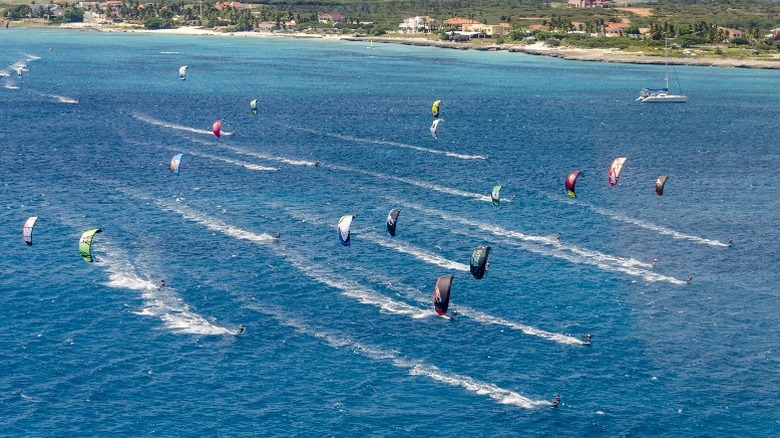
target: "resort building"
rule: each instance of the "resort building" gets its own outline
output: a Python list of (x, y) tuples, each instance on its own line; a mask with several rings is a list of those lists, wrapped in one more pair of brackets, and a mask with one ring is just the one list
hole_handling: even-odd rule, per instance
[(604, 35), (607, 37), (618, 37), (623, 36), (630, 26), (629, 24), (625, 23), (608, 23), (604, 28)]
[(718, 28), (727, 34), (730, 41), (731, 40), (737, 38), (743, 38), (744, 34), (742, 30), (730, 28), (726, 28), (720, 27), (722, 28)]
[(504, 35), (504, 30), (501, 25), (490, 25), (479, 23), (475, 24), (462, 24), (462, 31), (477, 34), (481, 34), (489, 37), (493, 37), (500, 36)]
[(463, 24), (481, 24), (478, 21), (471, 19), (459, 17), (454, 17), (444, 21), (444, 25), (448, 27), (453, 27), (457, 30), (463, 30)]
[(428, 16), (416, 16), (407, 18), (398, 26), (399, 32), (404, 33), (414, 33), (425, 32), (433, 29), (433, 24), (436, 20)]
[(606, 8), (610, 7), (610, 0), (568, 0), (567, 7), (572, 8)]
[(328, 13), (324, 14), (318, 15), (318, 21), (321, 23), (341, 23), (344, 19), (344, 15), (339, 13)]

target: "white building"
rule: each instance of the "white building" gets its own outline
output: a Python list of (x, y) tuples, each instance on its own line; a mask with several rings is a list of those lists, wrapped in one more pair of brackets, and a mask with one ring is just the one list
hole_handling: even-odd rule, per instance
[(416, 16), (412, 17), (406, 18), (403, 22), (399, 24), (399, 32), (404, 33), (415, 33), (424, 32), (431, 29), (430, 23), (436, 20), (432, 18), (427, 16)]

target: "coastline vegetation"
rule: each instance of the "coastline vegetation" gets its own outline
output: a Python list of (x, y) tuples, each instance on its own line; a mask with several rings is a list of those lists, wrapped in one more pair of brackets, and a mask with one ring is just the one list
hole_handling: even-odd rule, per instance
[[(243, 3), (211, 0), (123, 0), (119, 2), (91, 2), (81, 7), (72, 2), (53, 3), (49, 0), (0, 0), (0, 13), (7, 20), (52, 25), (85, 20), (85, 14), (106, 25), (159, 29), (190, 25), (228, 32), (255, 31), (330, 34), (377, 37), (382, 36), (427, 38), (437, 40), (452, 40), (457, 27), (444, 24), (448, 18), (461, 17), (485, 24), (506, 23), (507, 31), (503, 35), (467, 42), (474, 45), (541, 42), (551, 47), (562, 46), (590, 49), (616, 49), (659, 56), (665, 38), (669, 38), (673, 48), (669, 56), (691, 56), (695, 48), (695, 56), (766, 57), (780, 52), (780, 3), (755, 0), (704, 0), (662, 1), (655, 3), (612, 3), (606, 8), (568, 8), (566, 3), (551, 3), (533, 0), (519, 3), (511, 0), (382, 0), (370, 2), (354, 0), (251, 0)], [(406, 17), (427, 16), (435, 20), (423, 33), (398, 34), (398, 26)], [(618, 34), (607, 34), (606, 29), (617, 22), (625, 24)], [(338, 14), (339, 20), (323, 19), (323, 14)], [(741, 34), (733, 35), (733, 29), (738, 29)]]

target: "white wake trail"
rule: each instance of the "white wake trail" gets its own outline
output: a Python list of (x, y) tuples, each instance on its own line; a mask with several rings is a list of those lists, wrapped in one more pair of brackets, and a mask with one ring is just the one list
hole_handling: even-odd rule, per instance
[(384, 238), (374, 233), (364, 233), (360, 236), (378, 245), (406, 254), (410, 255), (424, 262), (448, 269), (469, 272), (470, 268), (468, 265), (447, 259), (429, 251), (423, 249), (407, 243), (399, 243), (389, 238)]
[(133, 113), (132, 116), (138, 120), (149, 124), (166, 128), (171, 129), (190, 132), (199, 134), (203, 134), (212, 136), (214, 135), (212, 131), (207, 129), (202, 129), (186, 126), (176, 124), (162, 121), (140, 113)]
[[(542, 338), (548, 340), (567, 345), (583, 345), (584, 343), (579, 339), (568, 335), (546, 331), (535, 327), (511, 321), (501, 318), (468, 307), (452, 304), (450, 306), (458, 311), (458, 317), (468, 317), (479, 323), (499, 326), (520, 331), (525, 334)], [(406, 298), (413, 299), (424, 304), (430, 304), (430, 298), (428, 294), (424, 293), (413, 287), (393, 280), (376, 273), (371, 274), (378, 278), (386, 286), (390, 289)]]
[(264, 154), (252, 151), (236, 146), (220, 143), (213, 142), (211, 143), (201, 139), (193, 138), (186, 136), (185, 138), (193, 142), (212, 147), (217, 147), (228, 150), (240, 155), (244, 155), (271, 161), (275, 161), (291, 165), (302, 166), (315, 166), (316, 162)]
[(154, 200), (155, 204), (165, 210), (177, 213), (183, 217), (205, 226), (209, 229), (235, 238), (263, 244), (269, 243), (277, 240), (268, 233), (257, 234), (228, 224), (218, 219), (207, 216), (179, 203), (175, 203), (165, 202), (161, 200)]
[(491, 197), (483, 194), (473, 193), (463, 191), (430, 183), (414, 180), (407, 178), (388, 175), (376, 172), (336, 165), (326, 165), (325, 167), (335, 170), (360, 173), (366, 175), (372, 176), (379, 179), (392, 180), (443, 193), (462, 197), (474, 199), (486, 202), (491, 202)]
[(217, 161), (219, 161), (243, 167), (250, 170), (261, 171), (278, 171), (279, 168), (264, 166), (259, 165), (238, 160), (234, 160), (229, 158), (221, 157), (209, 154), (184, 150), (184, 152), (193, 156), (197, 156)]
[[(508, 230), (501, 227), (450, 215), (444, 212), (411, 204), (406, 205), (431, 216), (436, 216), (442, 219), (478, 228), (499, 237), (504, 237), (506, 242), (513, 245), (538, 254), (560, 258), (575, 263), (592, 265), (604, 270), (626, 273), (652, 282), (665, 281), (674, 284), (686, 284), (686, 282), (675, 278), (658, 274), (642, 267), (652, 268), (650, 264), (644, 263), (635, 259), (613, 256), (563, 243), (549, 237), (528, 235), (520, 232)], [(469, 235), (455, 227), (452, 232), (463, 235)]]
[[(393, 300), (351, 280), (345, 279), (314, 264), (310, 260), (270, 247), (272, 251), (284, 256), (287, 261), (304, 274), (316, 281), (339, 290), (346, 296), (355, 299), (364, 304), (376, 306), (388, 313), (406, 315), (415, 318), (425, 318), (433, 315), (433, 311), (428, 311)], [(277, 240), (269, 234), (259, 234), (229, 225), (219, 219), (213, 218), (180, 204), (169, 204), (158, 200), (154, 203), (162, 208), (179, 214), (186, 218), (205, 226), (209, 229), (232, 237), (256, 243), (266, 244)]]
[(317, 135), (321, 135), (342, 140), (358, 143), (381, 145), (389, 146), (398, 148), (409, 149), (429, 153), (443, 155), (464, 160), (487, 160), (488, 156), (463, 154), (447, 151), (428, 148), (402, 143), (390, 141), (367, 139), (345, 135), (318, 131), (297, 127), (291, 127), (293, 129)]
[(251, 303), (248, 308), (273, 317), (282, 324), (293, 328), (298, 332), (324, 340), (327, 344), (334, 348), (342, 348), (347, 347), (365, 357), (387, 363), (399, 368), (408, 370), (410, 375), (426, 377), (453, 387), (459, 387), (475, 394), (487, 396), (501, 404), (505, 404), (527, 409), (553, 405), (549, 401), (532, 399), (517, 392), (500, 387), (492, 383), (480, 381), (469, 376), (445, 371), (433, 365), (428, 364), (420, 360), (414, 360), (403, 357), (396, 351), (377, 348), (344, 336), (340, 336), (310, 327), (302, 322), (262, 308)]
[(114, 288), (130, 290), (138, 292), (143, 301), (142, 309), (136, 313), (140, 315), (151, 316), (159, 318), (167, 329), (177, 333), (204, 335), (233, 335), (234, 331), (211, 322), (201, 315), (192, 310), (186, 302), (175, 292), (175, 288), (171, 287), (160, 288), (155, 282), (138, 276), (137, 269), (117, 250), (112, 248), (105, 240), (101, 244), (106, 255), (102, 260), (106, 265), (110, 274), (107, 286)]
[(71, 104), (78, 104), (79, 100), (71, 97), (58, 95), (54, 94), (43, 93), (35, 91), (28, 91), (32, 94), (37, 95), (43, 97), (54, 99), (60, 103)]
[(587, 203), (581, 203), (586, 207), (595, 212), (619, 221), (627, 223), (656, 232), (663, 235), (667, 235), (677, 239), (689, 240), (694, 242), (713, 246), (728, 247), (727, 243), (678, 232), (668, 228), (630, 217), (603, 209)]

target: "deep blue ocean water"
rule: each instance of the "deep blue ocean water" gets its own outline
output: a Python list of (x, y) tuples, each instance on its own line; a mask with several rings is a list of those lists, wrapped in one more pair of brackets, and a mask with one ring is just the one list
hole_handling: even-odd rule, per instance
[[(491, 53), (379, 44), (295, 39), (188, 36), (12, 29), (0, 31), (0, 112), (1, 275), (0, 282), (0, 434), (14, 436), (154, 435), (169, 436), (365, 435), (406, 436), (780, 436), (780, 321), (778, 133), (779, 71), (693, 67), (674, 68), (687, 105), (643, 105), (633, 102), (640, 88), (661, 86), (664, 67), (580, 62), (501, 52)], [(438, 275), (454, 273), (451, 306), (461, 313), (453, 322), (434, 316), (431, 295)], [(467, 264), (473, 247), (491, 245), (490, 268), (482, 281), (471, 278)], [(93, 243), (95, 263), (85, 263), (78, 255), (78, 237), (89, 228), (102, 228)], [(354, 213), (351, 247), (341, 246), (335, 230), (339, 217)], [(617, 156), (628, 157), (618, 187), (607, 185), (608, 164)], [(431, 102), (442, 99), (438, 141), (429, 134)], [(566, 196), (563, 180), (572, 169), (582, 171), (575, 200)], [(402, 208), (395, 239), (386, 235), (384, 220), (391, 208)], [(22, 222), (39, 215), (30, 248), (21, 241)], [(183, 152), (180, 178), (171, 178), (167, 162)], [(670, 175), (664, 196), (656, 196), (652, 185), (658, 175)], [(502, 206), (494, 208), (485, 196), (502, 183)], [(217, 118), (229, 134), (217, 139), (209, 130)], [(259, 98), (260, 114), (252, 116), (248, 101)], [(187, 81), (178, 80), (178, 67), (189, 64)], [(20, 79), (14, 69), (20, 62), (30, 67)], [(594, 335), (590, 347), (579, 342), (587, 332)], [(556, 410), (550, 402), (557, 393), (563, 402)]]

